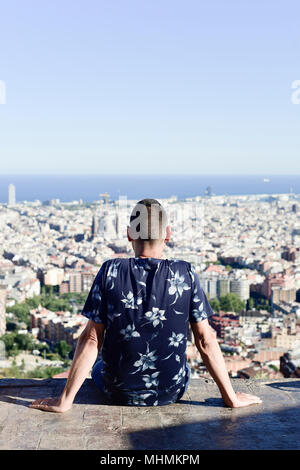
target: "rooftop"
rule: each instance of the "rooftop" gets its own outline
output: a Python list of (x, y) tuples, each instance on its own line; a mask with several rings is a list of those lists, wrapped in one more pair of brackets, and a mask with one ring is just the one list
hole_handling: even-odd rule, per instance
[(156, 407), (111, 406), (102, 404), (97, 390), (91, 379), (87, 379), (78, 394), (71, 410), (62, 414), (47, 413), (27, 407), (34, 400), (42, 397), (57, 396), (65, 385), (65, 379), (0, 379), (0, 449), (92, 449), (101, 450), (120, 449), (168, 450), (179, 449), (187, 450), (216, 449), (300, 449), (300, 379), (286, 379), (270, 381), (258, 381), (238, 379), (232, 379), (235, 390), (255, 394), (262, 398), (264, 404), (238, 409), (230, 409), (223, 406), (217, 387), (211, 379), (192, 379), (188, 391), (178, 404)]

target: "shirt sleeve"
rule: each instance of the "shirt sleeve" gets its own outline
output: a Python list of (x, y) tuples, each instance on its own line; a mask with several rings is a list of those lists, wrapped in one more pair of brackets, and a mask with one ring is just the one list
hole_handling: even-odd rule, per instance
[(200, 285), (199, 279), (197, 274), (195, 271), (193, 266), (189, 262), (189, 271), (192, 281), (192, 288), (190, 309), (189, 316), (189, 322), (199, 322), (204, 320), (208, 318), (214, 314), (214, 313), (204, 292), (202, 287)]
[(106, 324), (107, 309), (106, 305), (105, 292), (105, 263), (103, 263), (100, 269), (95, 278), (89, 293), (83, 309), (81, 313), (86, 317), (90, 319), (96, 323)]

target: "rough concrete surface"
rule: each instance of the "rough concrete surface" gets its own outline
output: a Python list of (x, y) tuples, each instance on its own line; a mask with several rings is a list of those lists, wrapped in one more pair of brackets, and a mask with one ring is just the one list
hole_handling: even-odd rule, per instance
[(125, 450), (129, 449), (158, 450), (247, 449), (300, 449), (300, 379), (285, 379), (273, 381), (255, 381), (238, 379), (232, 380), (235, 390), (256, 394), (262, 398), (263, 404), (240, 409), (231, 409), (224, 407), (215, 383), (208, 379), (192, 379), (188, 391), (178, 404), (156, 407), (109, 406), (102, 403), (97, 389), (91, 379), (87, 379), (78, 394), (71, 410), (62, 414), (50, 413), (28, 408), (34, 399), (59, 395), (65, 384), (65, 379), (32, 380), (0, 379), (0, 449), (70, 449)]

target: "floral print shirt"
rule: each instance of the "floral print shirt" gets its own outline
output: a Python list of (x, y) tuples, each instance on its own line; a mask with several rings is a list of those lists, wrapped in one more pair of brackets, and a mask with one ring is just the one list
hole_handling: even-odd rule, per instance
[(175, 402), (187, 382), (186, 347), (188, 322), (199, 322), (211, 316), (213, 312), (191, 264), (183, 260), (148, 258), (113, 258), (104, 262), (95, 279), (81, 314), (97, 323), (103, 323), (106, 327), (102, 350), (103, 367), (101, 380), (103, 384), (105, 393), (109, 399), (118, 404), (146, 406), (164, 405)]

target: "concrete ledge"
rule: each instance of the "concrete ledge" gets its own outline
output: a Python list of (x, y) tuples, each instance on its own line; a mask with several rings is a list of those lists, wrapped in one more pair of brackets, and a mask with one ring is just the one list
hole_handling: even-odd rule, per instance
[(28, 408), (28, 404), (38, 398), (58, 395), (64, 387), (65, 379), (30, 380), (0, 379), (0, 449), (93, 449), (102, 450), (121, 449), (167, 450), (180, 449), (184, 450), (219, 449), (300, 449), (300, 379), (287, 379), (272, 381), (256, 381), (237, 379), (232, 381), (236, 391), (242, 391), (258, 395), (263, 399), (263, 404), (241, 409), (229, 409), (224, 407), (217, 388), (212, 380), (200, 379), (192, 379), (188, 391), (179, 403), (160, 407), (137, 407), (111, 406), (103, 404), (96, 388), (91, 379), (87, 379), (77, 396), (72, 409), (64, 414), (54, 414)]

